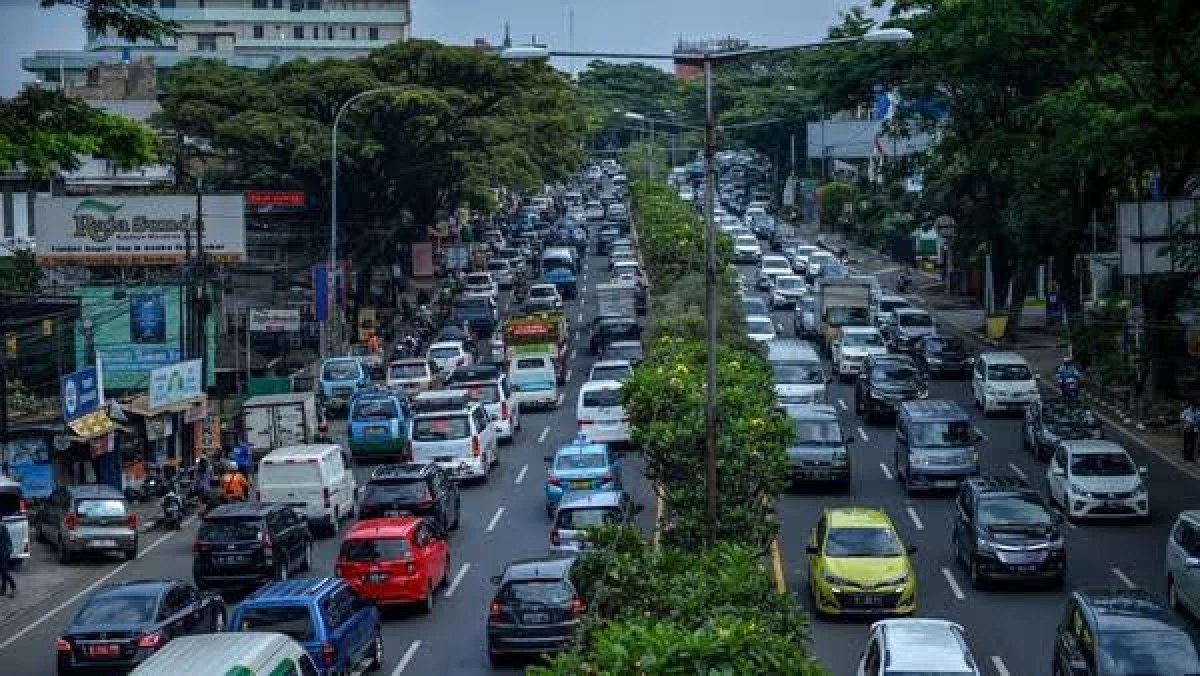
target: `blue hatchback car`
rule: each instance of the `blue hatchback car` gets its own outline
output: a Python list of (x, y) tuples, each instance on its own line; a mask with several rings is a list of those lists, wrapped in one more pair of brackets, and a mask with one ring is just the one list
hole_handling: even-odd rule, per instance
[(547, 514), (551, 516), (565, 494), (571, 491), (615, 491), (621, 489), (621, 474), (618, 456), (607, 444), (587, 442), (585, 438), (579, 437), (572, 444), (560, 447), (554, 455), (545, 457), (548, 467), (545, 489)]
[(324, 675), (344, 674), (363, 670), (372, 671), (380, 669), (384, 659), (380, 612), (375, 605), (362, 598), (344, 581), (338, 578), (305, 578), (268, 583), (236, 606), (230, 617), (229, 631), (277, 632), (287, 635), (302, 645)]

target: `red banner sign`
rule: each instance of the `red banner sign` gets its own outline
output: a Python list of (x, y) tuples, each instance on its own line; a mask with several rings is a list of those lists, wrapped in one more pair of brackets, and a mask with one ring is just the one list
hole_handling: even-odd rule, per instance
[(304, 192), (300, 191), (266, 190), (268, 191), (246, 191), (245, 196), (245, 203), (247, 207), (278, 207), (301, 208), (306, 207), (306, 197)]

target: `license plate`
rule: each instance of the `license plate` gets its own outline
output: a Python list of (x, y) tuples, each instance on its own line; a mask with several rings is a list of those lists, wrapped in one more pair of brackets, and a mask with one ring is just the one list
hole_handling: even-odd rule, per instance
[(1020, 565), (1015, 567), (1018, 572), (1025, 573), (1031, 573), (1037, 571), (1037, 566), (1033, 565)]
[(938, 488), (953, 488), (958, 486), (958, 482), (954, 480), (938, 480), (933, 482), (933, 485)]
[(434, 458), (434, 462), (444, 463), (453, 461), (453, 456), (438, 456)]
[(546, 624), (549, 620), (549, 613), (524, 613), (521, 618), (525, 624)]
[(388, 579), (388, 575), (384, 573), (371, 573), (363, 576), (363, 581), (367, 583), (380, 583), (385, 581)]
[(248, 557), (244, 555), (225, 555), (216, 557), (219, 564), (226, 565), (240, 564), (245, 563), (248, 559)]
[(871, 606), (880, 606), (883, 602), (883, 597), (878, 595), (862, 595), (858, 598), (860, 605)]
[(387, 429), (383, 427), (370, 427), (366, 429), (367, 434), (373, 436), (382, 436), (387, 433)]
[(89, 542), (89, 546), (96, 548), (114, 548), (118, 545), (115, 540), (107, 539), (97, 539)]
[(1114, 500), (1104, 500), (1104, 506), (1110, 508), (1117, 508), (1124, 507), (1125, 505), (1124, 501)]
[(570, 487), (576, 489), (587, 489), (591, 488), (592, 484), (591, 480), (579, 480), (570, 482)]
[(89, 645), (86, 650), (87, 654), (92, 657), (115, 657), (119, 655), (120, 649), (118, 645), (114, 644), (101, 644), (97, 645)]
[(406, 513), (401, 510), (388, 510), (384, 512), (386, 517), (400, 517)]

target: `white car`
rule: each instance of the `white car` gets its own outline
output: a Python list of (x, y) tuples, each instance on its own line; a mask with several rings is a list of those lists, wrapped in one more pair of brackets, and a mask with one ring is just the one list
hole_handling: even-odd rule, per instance
[(862, 653), (856, 676), (887, 676), (891, 674), (953, 674), (957, 676), (980, 676), (983, 672), (967, 643), (964, 630), (960, 625), (946, 620), (926, 618), (897, 618), (878, 621), (871, 625), (867, 646)]
[(804, 277), (792, 274), (781, 274), (776, 276), (771, 290), (770, 303), (772, 309), (788, 307), (794, 307), (809, 291)]
[(834, 375), (844, 382), (862, 371), (863, 362), (870, 355), (884, 355), (889, 352), (881, 332), (873, 327), (843, 327), (831, 347), (832, 368)]
[(584, 207), (583, 212), (585, 219), (591, 221), (599, 221), (604, 219), (605, 215), (605, 209), (602, 203), (598, 201), (589, 201)]
[(426, 357), (428, 361), (435, 364), (439, 372), (446, 373), (456, 368), (472, 365), (472, 356), (461, 341), (444, 341), (432, 344), (428, 349)]
[(467, 274), (465, 280), (465, 292), (476, 294), (486, 294), (495, 298), (499, 293), (499, 287), (490, 272), (476, 272)]
[(911, 307), (911, 303), (906, 299), (900, 296), (888, 295), (877, 296), (874, 302), (874, 316), (875, 322), (881, 329), (894, 322), (894, 311), (901, 308)]
[(781, 275), (790, 275), (793, 273), (790, 262), (785, 257), (777, 255), (770, 255), (762, 257), (758, 270), (757, 285), (760, 290), (765, 291), (770, 290), (774, 282), (774, 277)]
[(631, 362), (629, 360), (622, 359), (618, 360), (604, 360), (595, 362), (590, 369), (588, 381), (602, 381), (609, 380), (622, 382), (632, 376), (633, 371)]
[(821, 270), (825, 267), (839, 263), (835, 255), (827, 252), (819, 251), (811, 254), (807, 257), (805, 269), (805, 274), (810, 278), (814, 278), (820, 275)]
[(770, 316), (760, 315), (746, 316), (745, 323), (746, 336), (753, 340), (763, 342), (776, 338), (778, 333), (776, 324)]
[(1036, 377), (1022, 355), (1014, 352), (983, 352), (976, 358), (972, 379), (972, 391), (975, 404), (987, 415), (1000, 411), (1023, 411), (1031, 403), (1040, 398)]
[(577, 405), (577, 423), (580, 435), (588, 441), (595, 443), (628, 443), (631, 439), (631, 426), (626, 411), (621, 403), (620, 382), (613, 380), (606, 381), (590, 381), (583, 384), (580, 389)]
[(563, 300), (556, 285), (552, 284), (534, 284), (529, 287), (528, 292), (528, 298), (541, 300), (553, 298), (555, 309), (561, 310), (563, 307)]
[(757, 263), (761, 260), (762, 254), (758, 239), (752, 234), (738, 235), (734, 240), (734, 258), (737, 263)]
[(1068, 518), (1139, 519), (1148, 520), (1150, 516), (1149, 495), (1144, 479), (1146, 468), (1137, 466), (1123, 447), (1111, 441), (1089, 439), (1085, 440), (1063, 440), (1058, 443), (1046, 474), (1051, 499), (1061, 507)]

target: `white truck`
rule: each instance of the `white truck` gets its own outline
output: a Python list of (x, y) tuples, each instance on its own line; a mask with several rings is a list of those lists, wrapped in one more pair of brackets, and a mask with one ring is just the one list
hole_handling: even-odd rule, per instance
[(255, 462), (275, 449), (292, 446), (315, 443), (320, 422), (315, 394), (310, 392), (253, 396), (248, 399), (242, 405), (247, 440), (251, 445), (251, 451)]
[(614, 316), (637, 317), (637, 299), (639, 290), (635, 283), (619, 282), (596, 284), (597, 310), (596, 316)]
[(871, 279), (860, 277), (818, 278), (816, 286), (816, 313), (822, 345), (827, 349), (835, 342), (842, 327), (849, 326), (873, 327), (871, 315), (871, 304), (874, 286)]

